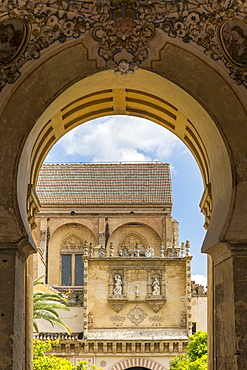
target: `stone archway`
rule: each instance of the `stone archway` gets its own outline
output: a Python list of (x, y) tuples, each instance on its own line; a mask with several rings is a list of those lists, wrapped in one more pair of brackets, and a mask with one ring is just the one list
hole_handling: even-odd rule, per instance
[(142, 369), (157, 370), (166, 370), (166, 368), (165, 367), (150, 359), (146, 358), (141, 358), (137, 357), (135, 358), (127, 359), (119, 362), (109, 369), (112, 370), (138, 370)]
[[(185, 142), (196, 158), (204, 178), (205, 192), (202, 204), (206, 216), (211, 218), (203, 249), (212, 255), (213, 261), (209, 266), (210, 283), (215, 293), (211, 298), (211, 309), (215, 314), (211, 324), (211, 353), (214, 363), (210, 360), (210, 369), (240, 368), (246, 361), (244, 334), (245, 330), (243, 292), (246, 282), (245, 272), (247, 231), (246, 224), (246, 191), (247, 187), (246, 154), (246, 94), (241, 87), (234, 86), (221, 69), (192, 48), (187, 48), (179, 42), (167, 42), (156, 61), (147, 70), (139, 69), (134, 75), (124, 76), (114, 75), (113, 71), (102, 71), (102, 67), (97, 67), (95, 61), (90, 61), (85, 46), (79, 40), (67, 43), (66, 47), (59, 45), (44, 52), (42, 59), (35, 61), (25, 69), (22, 77), (14, 84), (6, 87), (0, 113), (3, 152), (0, 183), (1, 189), (1, 217), (3, 221), (0, 231), (3, 271), (8, 271), (8, 278), (11, 282), (11, 292), (7, 290), (7, 285), (2, 285), (2, 296), (12, 295), (13, 299), (5, 302), (8, 315), (1, 314), (4, 330), (2, 354), (5, 368), (10, 362), (17, 369), (22, 358), (22, 340), (23, 336), (22, 313), (24, 290), (23, 276), (25, 259), (34, 249), (26, 214), (27, 192), (30, 221), (35, 210), (35, 179), (46, 152), (67, 130), (89, 119), (110, 114), (131, 114), (150, 119), (167, 127)], [(7, 278), (3, 272), (3, 282)]]

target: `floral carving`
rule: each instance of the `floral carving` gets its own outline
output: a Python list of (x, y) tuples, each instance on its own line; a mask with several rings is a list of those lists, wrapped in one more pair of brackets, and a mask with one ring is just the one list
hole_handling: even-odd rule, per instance
[(126, 317), (117, 315), (115, 316), (110, 317), (110, 319), (113, 323), (113, 325), (118, 327), (123, 325), (124, 320), (125, 322), (125, 318)]
[(155, 316), (151, 316), (150, 315), (149, 320), (152, 324), (152, 326), (161, 326), (161, 324), (164, 320), (164, 317), (163, 316), (153, 315)]
[(64, 43), (69, 37), (78, 38), (90, 31), (92, 36), (98, 43), (98, 55), (105, 60), (106, 66), (118, 74), (126, 74), (133, 73), (148, 58), (149, 50), (149, 44), (158, 29), (169, 37), (173, 38), (178, 37), (185, 43), (193, 42), (203, 48), (206, 55), (211, 58), (223, 62), (229, 70), (229, 76), (238, 84), (243, 84), (247, 87), (247, 72), (245, 56), (239, 59), (237, 54), (231, 54), (222, 37), (222, 33), (226, 23), (231, 24), (241, 22), (243, 31), (247, 30), (246, 19), (247, 6), (245, 1), (235, 0), (218, 1), (212, 0), (203, 0), (199, 2), (192, 0), (160, 0), (159, 2), (142, 0), (131, 1), (109, 0), (90, 0), (86, 1), (72, 0), (57, 1), (53, 0), (14, 0), (10, 1), (4, 0), (0, 2), (0, 26), (19, 23), (19, 31), (23, 32), (12, 54), (8, 53), (0, 66), (0, 89), (6, 84), (15, 82), (20, 75), (20, 69), (27, 61), (39, 58), (41, 51), (56, 42)]

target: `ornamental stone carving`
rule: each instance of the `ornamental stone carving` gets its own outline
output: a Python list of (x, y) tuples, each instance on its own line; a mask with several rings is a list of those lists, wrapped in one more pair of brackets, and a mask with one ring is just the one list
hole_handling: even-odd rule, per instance
[(162, 307), (163, 307), (164, 303), (164, 302), (161, 301), (157, 302), (153, 301), (155, 302), (149, 302), (149, 305), (152, 310), (156, 313), (159, 312)]
[(153, 315), (155, 316), (151, 316), (150, 315), (149, 320), (152, 324), (152, 326), (161, 326), (161, 324), (164, 320), (164, 317), (163, 316)]
[(98, 257), (101, 258), (105, 258), (107, 254), (106, 252), (106, 248), (105, 248), (101, 246), (98, 250)]
[(128, 318), (134, 323), (138, 326), (147, 316), (147, 315), (137, 304), (127, 315)]
[[(85, 2), (76, 0), (67, 1), (23, 0), (3, 0), (0, 4), (0, 28), (2, 37), (1, 44), (7, 50), (1, 50), (0, 61), (0, 88), (4, 87), (6, 83), (14, 83), (21, 74), (21, 67), (28, 61), (39, 58), (42, 51), (54, 43), (63, 43), (70, 38), (78, 39), (87, 33), (96, 41), (98, 56), (104, 60), (106, 67), (111, 69), (116, 73), (124, 75), (135, 72), (149, 56), (152, 41), (157, 33), (164, 34), (171, 38), (178, 38), (185, 43), (193, 42), (203, 49), (204, 53), (211, 59), (221, 61), (229, 71), (229, 76), (238, 84), (242, 84), (247, 88), (247, 55), (244, 51), (247, 28), (246, 18), (247, 6), (245, 1), (235, 0), (222, 1), (208, 0), (195, 1), (191, 0), (166, 0), (154, 1), (138, 0), (134, 1), (106, 0), (90, 0)], [(8, 32), (11, 39), (5, 37)]]
[(123, 321), (124, 322), (126, 318), (123, 316), (115, 315), (117, 316), (114, 316), (110, 317), (110, 319), (113, 323), (113, 325), (118, 327), (123, 325)]
[(93, 313), (91, 310), (88, 314), (88, 329), (92, 329), (93, 327)]
[(118, 313), (119, 312), (124, 308), (125, 303), (124, 302), (122, 303), (112, 303), (111, 305), (112, 307), (115, 311), (116, 312)]
[(152, 247), (148, 247), (145, 252), (145, 255), (147, 258), (154, 257), (154, 249)]

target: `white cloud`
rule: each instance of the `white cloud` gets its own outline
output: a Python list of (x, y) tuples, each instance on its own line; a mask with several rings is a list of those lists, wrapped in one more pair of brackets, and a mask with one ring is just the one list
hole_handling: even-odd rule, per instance
[(207, 277), (201, 274), (196, 274), (191, 276), (191, 280), (196, 282), (197, 284), (202, 285), (205, 287), (207, 286)]
[[(62, 151), (63, 155), (70, 156), (72, 161), (106, 162), (117, 161), (150, 161), (158, 159), (161, 161), (168, 161), (172, 155), (175, 148), (181, 146), (181, 152), (184, 147), (177, 137), (161, 126), (147, 120), (141, 118), (125, 116), (112, 116), (106, 118), (94, 120), (83, 124), (67, 133), (53, 148), (47, 160), (54, 160), (54, 154), (56, 150)], [(68, 157), (67, 161), (71, 161)], [(82, 157), (85, 159), (78, 159)]]

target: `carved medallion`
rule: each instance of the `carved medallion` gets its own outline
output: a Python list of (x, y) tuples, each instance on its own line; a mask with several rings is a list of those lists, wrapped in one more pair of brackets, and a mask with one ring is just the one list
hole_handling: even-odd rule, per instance
[(137, 304), (127, 315), (128, 318), (134, 323), (138, 326), (147, 316), (147, 315)]
[(222, 23), (220, 27), (218, 32), (221, 46), (224, 54), (227, 60), (234, 66), (242, 69), (247, 70), (247, 24), (244, 22), (236, 19), (232, 19)]
[[(42, 51), (55, 42), (63, 43), (68, 39), (72, 37), (76, 39), (88, 32), (98, 43), (97, 55), (104, 59), (107, 67), (115, 71), (115, 73), (125, 75), (134, 72), (149, 56), (151, 43), (154, 42), (154, 36), (163, 34), (172, 38), (178, 38), (185, 43), (193, 42), (203, 48), (206, 55), (214, 60), (221, 60), (229, 70), (229, 76), (238, 84), (243, 84), (247, 88), (246, 39), (247, 27), (245, 19), (247, 7), (245, 0), (229, 0), (225, 1), (207, 0), (196, 1), (192, 0), (178, 0), (170, 1), (164, 0), (154, 1), (138, 0), (134, 1), (104, 0), (99, 1), (57, 0), (48, 1), (40, 0), (32, 1), (28, 0), (10, 1), (0, 1), (0, 12), (9, 16), (0, 17), (0, 89), (4, 87), (6, 83), (13, 83), (21, 75), (20, 68), (26, 62), (40, 57)], [(231, 36), (226, 35), (230, 30)]]
[(21, 53), (26, 45), (28, 29), (26, 23), (19, 19), (7, 18), (0, 23), (0, 65), (7, 66), (15, 60)]

